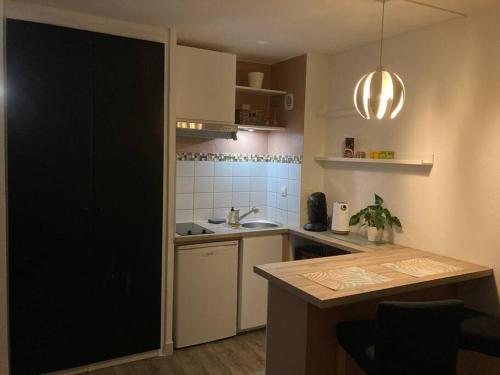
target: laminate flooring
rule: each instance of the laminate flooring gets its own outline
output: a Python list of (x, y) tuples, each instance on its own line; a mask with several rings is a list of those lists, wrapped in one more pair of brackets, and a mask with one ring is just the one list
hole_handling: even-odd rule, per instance
[(197, 375), (264, 375), (265, 369), (265, 330), (259, 330), (218, 341), (186, 348), (175, 350), (173, 355), (166, 357), (159, 357), (94, 371), (87, 373), (91, 375)]

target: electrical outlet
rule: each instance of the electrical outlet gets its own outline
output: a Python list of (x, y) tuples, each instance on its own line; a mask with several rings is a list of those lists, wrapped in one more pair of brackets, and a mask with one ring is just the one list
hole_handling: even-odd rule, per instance
[(281, 196), (283, 197), (287, 197), (287, 186), (283, 185), (282, 187), (281, 185)]

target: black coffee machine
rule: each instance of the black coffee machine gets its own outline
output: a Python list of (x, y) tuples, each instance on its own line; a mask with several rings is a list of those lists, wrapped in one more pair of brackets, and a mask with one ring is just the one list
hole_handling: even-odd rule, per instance
[(315, 192), (309, 196), (307, 201), (308, 213), (308, 218), (309, 222), (303, 226), (306, 231), (320, 232), (328, 230), (328, 222), (326, 202), (326, 198), (324, 193), (320, 192)]

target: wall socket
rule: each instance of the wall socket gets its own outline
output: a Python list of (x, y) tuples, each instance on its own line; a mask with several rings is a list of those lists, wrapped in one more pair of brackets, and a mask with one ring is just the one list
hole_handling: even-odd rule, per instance
[(287, 186), (282, 185), (280, 189), (281, 195), (283, 197), (287, 197), (288, 193), (288, 191)]

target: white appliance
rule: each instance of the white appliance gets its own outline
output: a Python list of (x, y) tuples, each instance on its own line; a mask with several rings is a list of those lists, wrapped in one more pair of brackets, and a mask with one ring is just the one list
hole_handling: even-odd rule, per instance
[(180, 246), (176, 248), (175, 271), (174, 330), (175, 347), (179, 348), (216, 340), (236, 335), (237, 315), (238, 241), (227, 241), (225, 242), (218, 242)]
[(333, 205), (333, 211), (332, 218), (331, 229), (334, 233), (341, 234), (348, 234), (350, 229), (349, 228), (349, 222), (350, 218), (349, 211), (349, 204), (346, 202), (339, 202), (335, 201)]
[(263, 326), (267, 324), (267, 293), (268, 289), (267, 280), (254, 273), (253, 266), (258, 265), (278, 262), (282, 262), (282, 234), (268, 236), (256, 237), (246, 237), (242, 239), (240, 244), (239, 275), (238, 323), (238, 330), (242, 331)]

